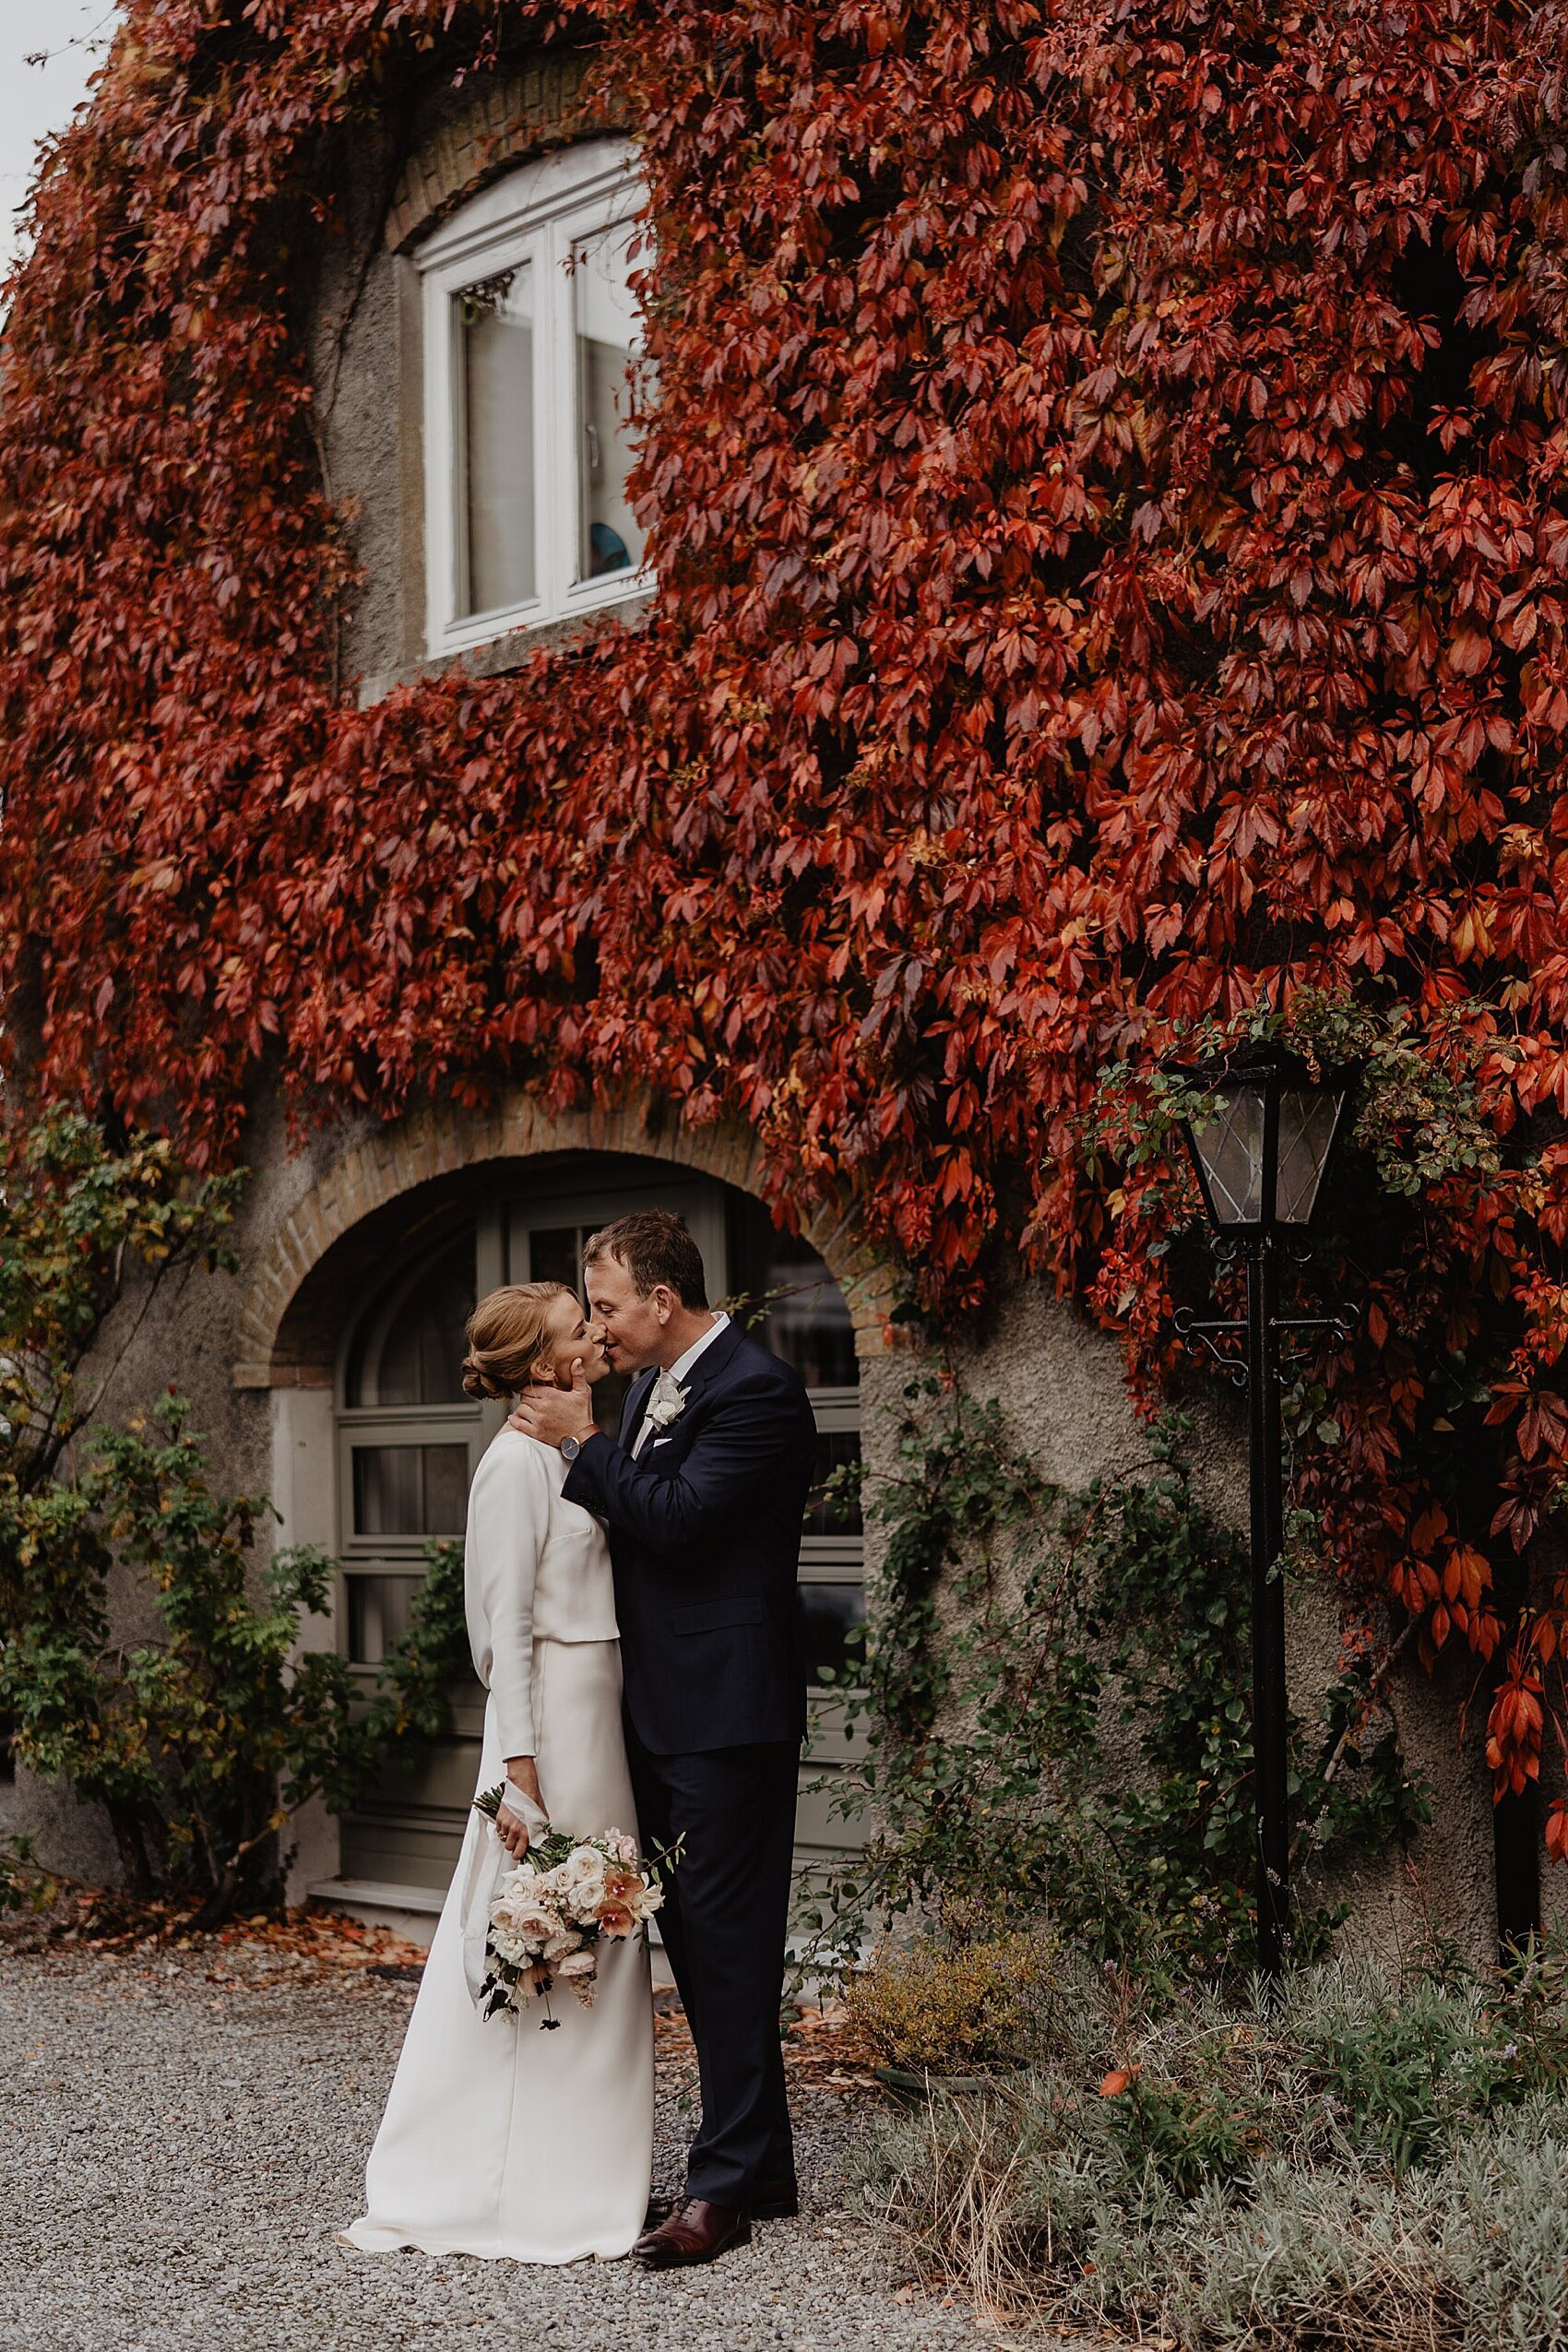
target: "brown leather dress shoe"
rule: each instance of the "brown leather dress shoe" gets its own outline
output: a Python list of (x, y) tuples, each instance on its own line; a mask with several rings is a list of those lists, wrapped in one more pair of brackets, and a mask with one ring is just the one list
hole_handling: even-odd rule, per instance
[(734, 2246), (747, 2244), (751, 2238), (750, 2220), (744, 2213), (695, 2199), (688, 2199), (664, 2222), (637, 2239), (632, 2251), (635, 2257), (653, 2268), (685, 2266), (713, 2260)]

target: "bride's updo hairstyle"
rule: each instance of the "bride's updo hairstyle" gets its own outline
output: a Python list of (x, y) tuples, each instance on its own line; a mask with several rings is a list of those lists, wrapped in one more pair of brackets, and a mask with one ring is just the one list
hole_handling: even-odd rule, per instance
[(534, 1366), (550, 1352), (549, 1319), (554, 1301), (576, 1296), (564, 1283), (543, 1281), (497, 1288), (480, 1301), (465, 1327), (469, 1351), (462, 1366), (462, 1385), (468, 1396), (505, 1401), (527, 1388)]

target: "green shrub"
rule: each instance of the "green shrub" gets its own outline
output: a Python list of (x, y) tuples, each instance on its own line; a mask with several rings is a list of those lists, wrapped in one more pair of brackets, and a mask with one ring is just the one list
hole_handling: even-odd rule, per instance
[(846, 2002), (851, 2029), (882, 2061), (901, 2069), (960, 2075), (972, 2067), (1016, 2059), (1028, 2042), (1032, 2012), (1054, 1964), (1054, 1949), (1041, 1936), (1018, 1933), (992, 1940), (940, 1945), (924, 1938), (900, 1950), (884, 1945), (867, 1969), (849, 1978)]
[[(868, 1511), (886, 1535), (860, 1685), (844, 1701), (861, 1763), (830, 1785), (866, 1838), (854, 1862), (801, 1924), (823, 1950), (852, 1956), (901, 1915), (923, 1916), (1006, 1890), (1019, 1924), (1044, 1919), (1099, 1955), (1219, 1968), (1235, 1950), (1252, 1915), (1255, 1838), (1249, 1697), (1249, 1574), (1243, 1543), (1201, 1505), (1181, 1456), (1186, 1425), (1168, 1419), (1139, 1469), (1070, 1495), (1048, 1487), (1009, 1438), (998, 1406), (927, 1377), (909, 1384), (897, 1469), (868, 1485)], [(1425, 1800), (1404, 1768), (1374, 1660), (1367, 1656), (1334, 1681), (1316, 1721), (1291, 1723), (1297, 1956), (1324, 1949), (1339, 1915), (1323, 1899), (1324, 1864), (1383, 1847), (1425, 1816)]]
[[(207, 1922), (266, 1897), (276, 1883), (279, 1840), (299, 1806), (317, 1795), (337, 1812), (355, 1802), (389, 1742), (419, 1743), (445, 1727), (447, 1686), (465, 1663), (460, 1544), (438, 1548), (407, 1633), (387, 1661), (367, 1707), (337, 1650), (296, 1651), (302, 1621), (328, 1610), (335, 1562), (315, 1549), (283, 1550), (253, 1573), (252, 1549), (269, 1505), (213, 1491), (183, 1399), (164, 1398), (151, 1415), (90, 1441), (79, 1476), (51, 1492), (20, 1562), (18, 1611), (0, 1647), (0, 1705), (10, 1715), (18, 1762), (106, 1809), (130, 1890), (194, 1899)], [(157, 1620), (156, 1631), (128, 1646), (114, 1634), (108, 1608), (107, 1575), (116, 1559), (137, 1572)]]
[[(208, 1922), (274, 1895), (290, 1817), (314, 1796), (339, 1812), (356, 1800), (389, 1741), (414, 1746), (445, 1728), (447, 1686), (466, 1664), (460, 1545), (436, 1547), (408, 1633), (384, 1666), (368, 1705), (336, 1650), (296, 1652), (302, 1620), (327, 1610), (336, 1564), (317, 1550), (286, 1550), (255, 1565), (270, 1504), (214, 1490), (184, 1400), (170, 1396), (118, 1430), (99, 1419), (116, 1336), (143, 1318), (172, 1269), (220, 1262), (235, 1182), (191, 1182), (164, 1142), (142, 1139), (115, 1153), (89, 1121), (56, 1113), (15, 1146), (0, 1202), (0, 1708), (18, 1763), (105, 1808), (129, 1891), (192, 1901)], [(154, 1619), (141, 1638), (127, 1642), (110, 1613), (110, 1580), (117, 1566), (131, 1571)], [(14, 1865), (0, 1873), (0, 1904), (20, 1900), (23, 1879)]]

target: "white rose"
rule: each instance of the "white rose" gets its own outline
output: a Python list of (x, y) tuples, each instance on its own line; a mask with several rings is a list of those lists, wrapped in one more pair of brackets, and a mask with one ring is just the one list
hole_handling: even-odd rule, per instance
[(606, 1864), (603, 1857), (591, 1848), (579, 1848), (564, 1866), (563, 1906), (569, 1915), (580, 1920), (591, 1917), (604, 1892)]

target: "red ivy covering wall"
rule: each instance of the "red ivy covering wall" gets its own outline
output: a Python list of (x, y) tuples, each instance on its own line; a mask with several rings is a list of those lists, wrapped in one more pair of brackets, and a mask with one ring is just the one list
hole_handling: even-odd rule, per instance
[[(565, 23), (521, 0), (135, 0), (94, 108), (55, 153), (6, 336), (0, 448), (0, 873), (13, 1025), (42, 1037), (41, 1082), (175, 1130), (200, 1155), (232, 1155), (263, 1070), (311, 1117), (345, 1099), (392, 1114), (418, 1094), (481, 1095), (501, 1069), (564, 1098), (652, 1082), (700, 1120), (733, 1112), (761, 1129), (783, 1198), (837, 1191), (909, 1260), (927, 1302), (961, 1308), (1016, 1246), (1097, 1289), (1146, 1367), (1165, 1344), (1169, 1286), (1136, 1184), (1107, 1204), (1086, 1174), (1077, 1121), (1104, 1062), (1160, 1051), (1182, 1019), (1314, 982), (1409, 1013), (1435, 1072), (1468, 1041), (1499, 1164), (1443, 1178), (1375, 1265), (1359, 1346), (1322, 1372), (1324, 1414), (1343, 1441), (1312, 1463), (1348, 1574), (1392, 1587), (1425, 1631), (1510, 1657), (1491, 1721), (1500, 1787), (1536, 1773), (1557, 1620), (1550, 1582), (1500, 1599), (1492, 1545), (1525, 1547), (1562, 1492), (1568, 1207), (1568, 817), (1558, 778), (1568, 723), (1568, 31), (1562, 10), (1434, 0), (1294, 6), (1021, 0), (599, 0)], [(661, 591), (652, 625), (491, 683), (430, 681), (361, 714), (333, 677), (338, 612), (353, 586), (321, 488), (291, 289), (324, 235), (354, 125), (427, 75), (476, 69), (527, 35), (594, 39), (641, 132), (658, 248), (651, 337), (662, 385), (641, 476)], [(1467, 1444), (1491, 1481), (1482, 1522), (1443, 1466)]]

